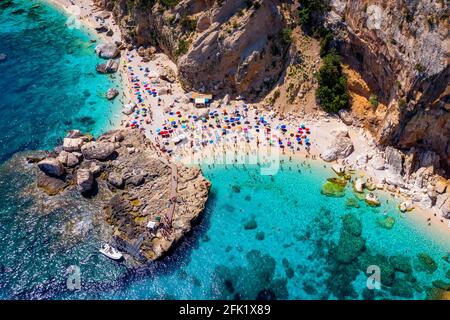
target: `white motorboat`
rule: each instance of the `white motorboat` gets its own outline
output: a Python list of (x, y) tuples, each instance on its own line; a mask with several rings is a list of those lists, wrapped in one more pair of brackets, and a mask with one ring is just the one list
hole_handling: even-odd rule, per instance
[(116, 249), (108, 244), (105, 243), (99, 250), (99, 252), (111, 259), (115, 260), (119, 260), (122, 259), (123, 256), (121, 252)]

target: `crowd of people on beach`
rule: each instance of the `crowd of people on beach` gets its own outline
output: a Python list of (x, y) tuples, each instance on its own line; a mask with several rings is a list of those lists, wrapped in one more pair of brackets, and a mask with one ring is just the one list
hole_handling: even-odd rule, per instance
[(129, 85), (128, 103), (134, 106), (134, 111), (122, 121), (122, 126), (145, 131), (148, 137), (153, 140), (162, 151), (168, 154), (180, 152), (185, 155), (196, 153), (208, 146), (217, 147), (223, 144), (228, 144), (223, 148), (234, 147), (238, 149), (244, 145), (255, 144), (257, 148), (264, 146), (278, 148), (284, 155), (286, 151), (309, 153), (312, 146), (311, 136), (312, 130), (303, 123), (294, 123), (278, 116), (273, 112), (267, 114), (241, 101), (230, 103), (217, 102), (202, 108), (196, 108), (194, 103), (180, 93), (178, 97), (172, 93), (172, 85), (158, 78), (158, 71), (150, 69), (148, 65), (139, 64), (133, 68), (131, 62), (140, 58), (129, 51), (122, 62)]

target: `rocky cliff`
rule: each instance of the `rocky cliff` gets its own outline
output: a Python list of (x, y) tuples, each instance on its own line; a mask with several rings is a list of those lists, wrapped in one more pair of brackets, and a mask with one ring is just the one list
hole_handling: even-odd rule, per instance
[[(29, 192), (38, 195), (47, 206), (58, 206), (67, 194), (78, 194), (83, 196), (72, 196), (75, 206), (82, 206), (85, 201), (102, 208), (102, 219), (111, 231), (104, 233), (103, 241), (113, 243), (138, 261), (154, 260), (162, 256), (191, 229), (191, 224), (203, 211), (208, 195), (210, 184), (202, 175), (199, 169), (179, 166), (166, 159), (141, 132), (134, 130), (119, 130), (106, 133), (95, 140), (91, 137), (76, 131), (71, 132), (64, 139), (63, 145), (56, 148), (54, 153), (47, 155), (40, 153), (28, 158), (29, 162), (36, 163), (39, 169), (37, 175), (37, 187), (42, 191), (38, 194), (34, 189)], [(154, 224), (151, 228), (147, 227), (149, 223)]]
[(431, 150), (436, 153), (442, 167), (448, 171), (450, 167), (450, 121), (448, 47), (449, 49), (448, 26), (449, 3), (445, 0), (441, 1), (370, 0), (358, 1), (330, 0), (331, 10), (327, 19), (328, 25), (334, 32), (337, 39), (337, 45), (345, 60), (352, 68), (360, 73), (371, 90), (365, 95), (376, 95), (380, 103), (380, 111), (375, 104), (370, 113), (374, 116), (370, 128), (382, 146), (391, 144), (407, 151), (414, 146), (416, 151)]
[(249, 98), (266, 92), (277, 80), (284, 67), (283, 55), (287, 49), (287, 45), (281, 36), (284, 23), (279, 7), (279, 1), (265, 0), (244, 1), (240, 0), (214, 1), (202, 0), (162, 1), (152, 0), (97, 0), (97, 4), (113, 12), (129, 42), (134, 41), (137, 46), (154, 45), (160, 48), (177, 62), (180, 80), (185, 88), (189, 90), (209, 91), (218, 94), (227, 94), (244, 95)]
[[(412, 151), (418, 160), (412, 165), (417, 169), (427, 164), (420, 163), (421, 153), (430, 151), (434, 152), (435, 168), (440, 167), (448, 174), (450, 167), (450, 125), (448, 47), (448, 17), (449, 11), (448, 0), (435, 1), (375, 0), (352, 1), (348, 0), (329, 0), (330, 6), (325, 22), (335, 35), (334, 43), (350, 67), (350, 84), (354, 115), (373, 133), (381, 147), (392, 145), (408, 153)], [(97, 4), (113, 12), (127, 40), (139, 46), (154, 45), (167, 53), (177, 64), (179, 78), (186, 90), (210, 91), (216, 95), (228, 93), (245, 96), (248, 101), (255, 97), (262, 98), (267, 95), (272, 106), (279, 110), (288, 110), (285, 105), (296, 104), (304, 105), (314, 104), (313, 99), (303, 99), (314, 89), (312, 77), (291, 77), (292, 74), (313, 73), (317, 66), (318, 57), (310, 59), (312, 63), (306, 63), (307, 52), (294, 45), (287, 51), (289, 43), (283, 35), (283, 31), (292, 29), (296, 32), (291, 39), (300, 43), (305, 38), (295, 27), (298, 22), (298, 1), (258, 0), (245, 1), (239, 0), (97, 0)]]

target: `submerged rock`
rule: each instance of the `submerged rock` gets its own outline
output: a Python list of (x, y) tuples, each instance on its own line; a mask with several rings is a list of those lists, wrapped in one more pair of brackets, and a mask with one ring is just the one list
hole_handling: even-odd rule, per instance
[(255, 217), (252, 217), (251, 219), (247, 221), (244, 225), (244, 229), (247, 230), (252, 230), (257, 228), (257, 223)]
[(347, 208), (360, 208), (359, 201), (358, 199), (353, 197), (350, 197), (346, 199), (346, 203), (345, 204)]
[(417, 255), (418, 260), (420, 264), (420, 267), (424, 269), (426, 272), (430, 273), (430, 274), (435, 272), (438, 268), (438, 266), (435, 260), (429, 255), (425, 253), (421, 253)]
[(260, 231), (256, 233), (255, 238), (255, 239), (260, 241), (264, 240), (265, 236), (265, 233), (261, 231)]
[(365, 247), (365, 241), (363, 238), (354, 235), (344, 230), (341, 234), (339, 241), (337, 245), (335, 256), (337, 261), (344, 264), (347, 264), (355, 260), (361, 253)]
[(432, 282), (433, 286), (440, 289), (447, 291), (450, 291), (450, 283), (446, 282), (442, 280), (436, 280)]
[(327, 181), (322, 187), (320, 192), (324, 195), (332, 197), (343, 197), (345, 194), (345, 186), (341, 186), (343, 184), (330, 181)]
[(358, 258), (358, 262), (360, 267), (363, 272), (366, 272), (368, 267), (374, 265), (380, 267), (381, 277), (381, 284), (388, 286), (392, 286), (394, 282), (395, 276), (395, 270), (393, 266), (389, 261), (387, 257), (380, 254), (372, 255), (368, 253), (364, 253)]
[(396, 279), (394, 283), (391, 288), (391, 293), (392, 295), (401, 297), (406, 298), (413, 298), (414, 295), (413, 288), (410, 283), (402, 279)]
[(342, 217), (343, 231), (348, 232), (354, 236), (358, 236), (357, 237), (361, 236), (362, 232), (362, 224), (361, 222), (355, 215), (351, 214), (347, 214)]
[(371, 193), (370, 193), (365, 196), (365, 201), (369, 206), (373, 206), (375, 207), (380, 206), (380, 202), (378, 198), (375, 194)]
[(3, 53), (0, 53), (0, 63), (6, 61), (7, 59), (7, 55)]
[(411, 273), (412, 271), (411, 259), (409, 257), (397, 255), (398, 256), (394, 256), (390, 257), (390, 262), (394, 268), (394, 269), (404, 273)]
[(395, 223), (395, 218), (390, 216), (387, 216), (383, 218), (378, 218), (377, 220), (377, 224), (382, 227), (386, 229), (392, 229)]

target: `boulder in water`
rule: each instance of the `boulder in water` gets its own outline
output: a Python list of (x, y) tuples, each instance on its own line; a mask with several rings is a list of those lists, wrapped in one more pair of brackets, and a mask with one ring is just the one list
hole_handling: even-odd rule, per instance
[(378, 225), (386, 229), (392, 229), (395, 223), (395, 221), (394, 217), (388, 216), (387, 216), (383, 218), (379, 218), (377, 221)]
[(107, 59), (113, 59), (117, 57), (120, 52), (116, 45), (112, 43), (104, 43), (106, 44), (101, 44), (97, 46), (95, 50), (97, 55), (102, 58)]
[(6, 61), (7, 59), (7, 55), (3, 53), (0, 53), (0, 63)]
[(322, 194), (327, 196), (334, 197), (343, 197), (344, 195), (345, 185), (342, 185), (342, 184), (335, 181), (330, 181), (330, 179), (328, 179), (328, 181), (322, 186), (321, 191)]
[(42, 172), (43, 171), (46, 174), (50, 176), (56, 177), (60, 177), (64, 175), (65, 171), (64, 167), (60, 161), (54, 158), (47, 158), (38, 162), (38, 166)]
[(111, 88), (107, 91), (106, 96), (108, 100), (113, 100), (119, 93), (119, 91), (113, 88)]
[(373, 206), (380, 206), (380, 202), (378, 198), (375, 194), (371, 193), (370, 193), (365, 196), (365, 201), (368, 205)]
[(362, 193), (364, 191), (364, 187), (365, 183), (364, 182), (361, 178), (357, 178), (356, 180), (355, 178), (354, 185), (354, 190), (357, 192)]
[(407, 200), (407, 201), (402, 202), (399, 206), (400, 211), (403, 212), (412, 211), (414, 208), (413, 202), (411, 200)]
[(79, 164), (80, 160), (79, 159), (77, 156), (69, 152), (62, 150), (64, 151), (61, 151), (57, 158), (62, 164), (68, 167), (73, 167)]

